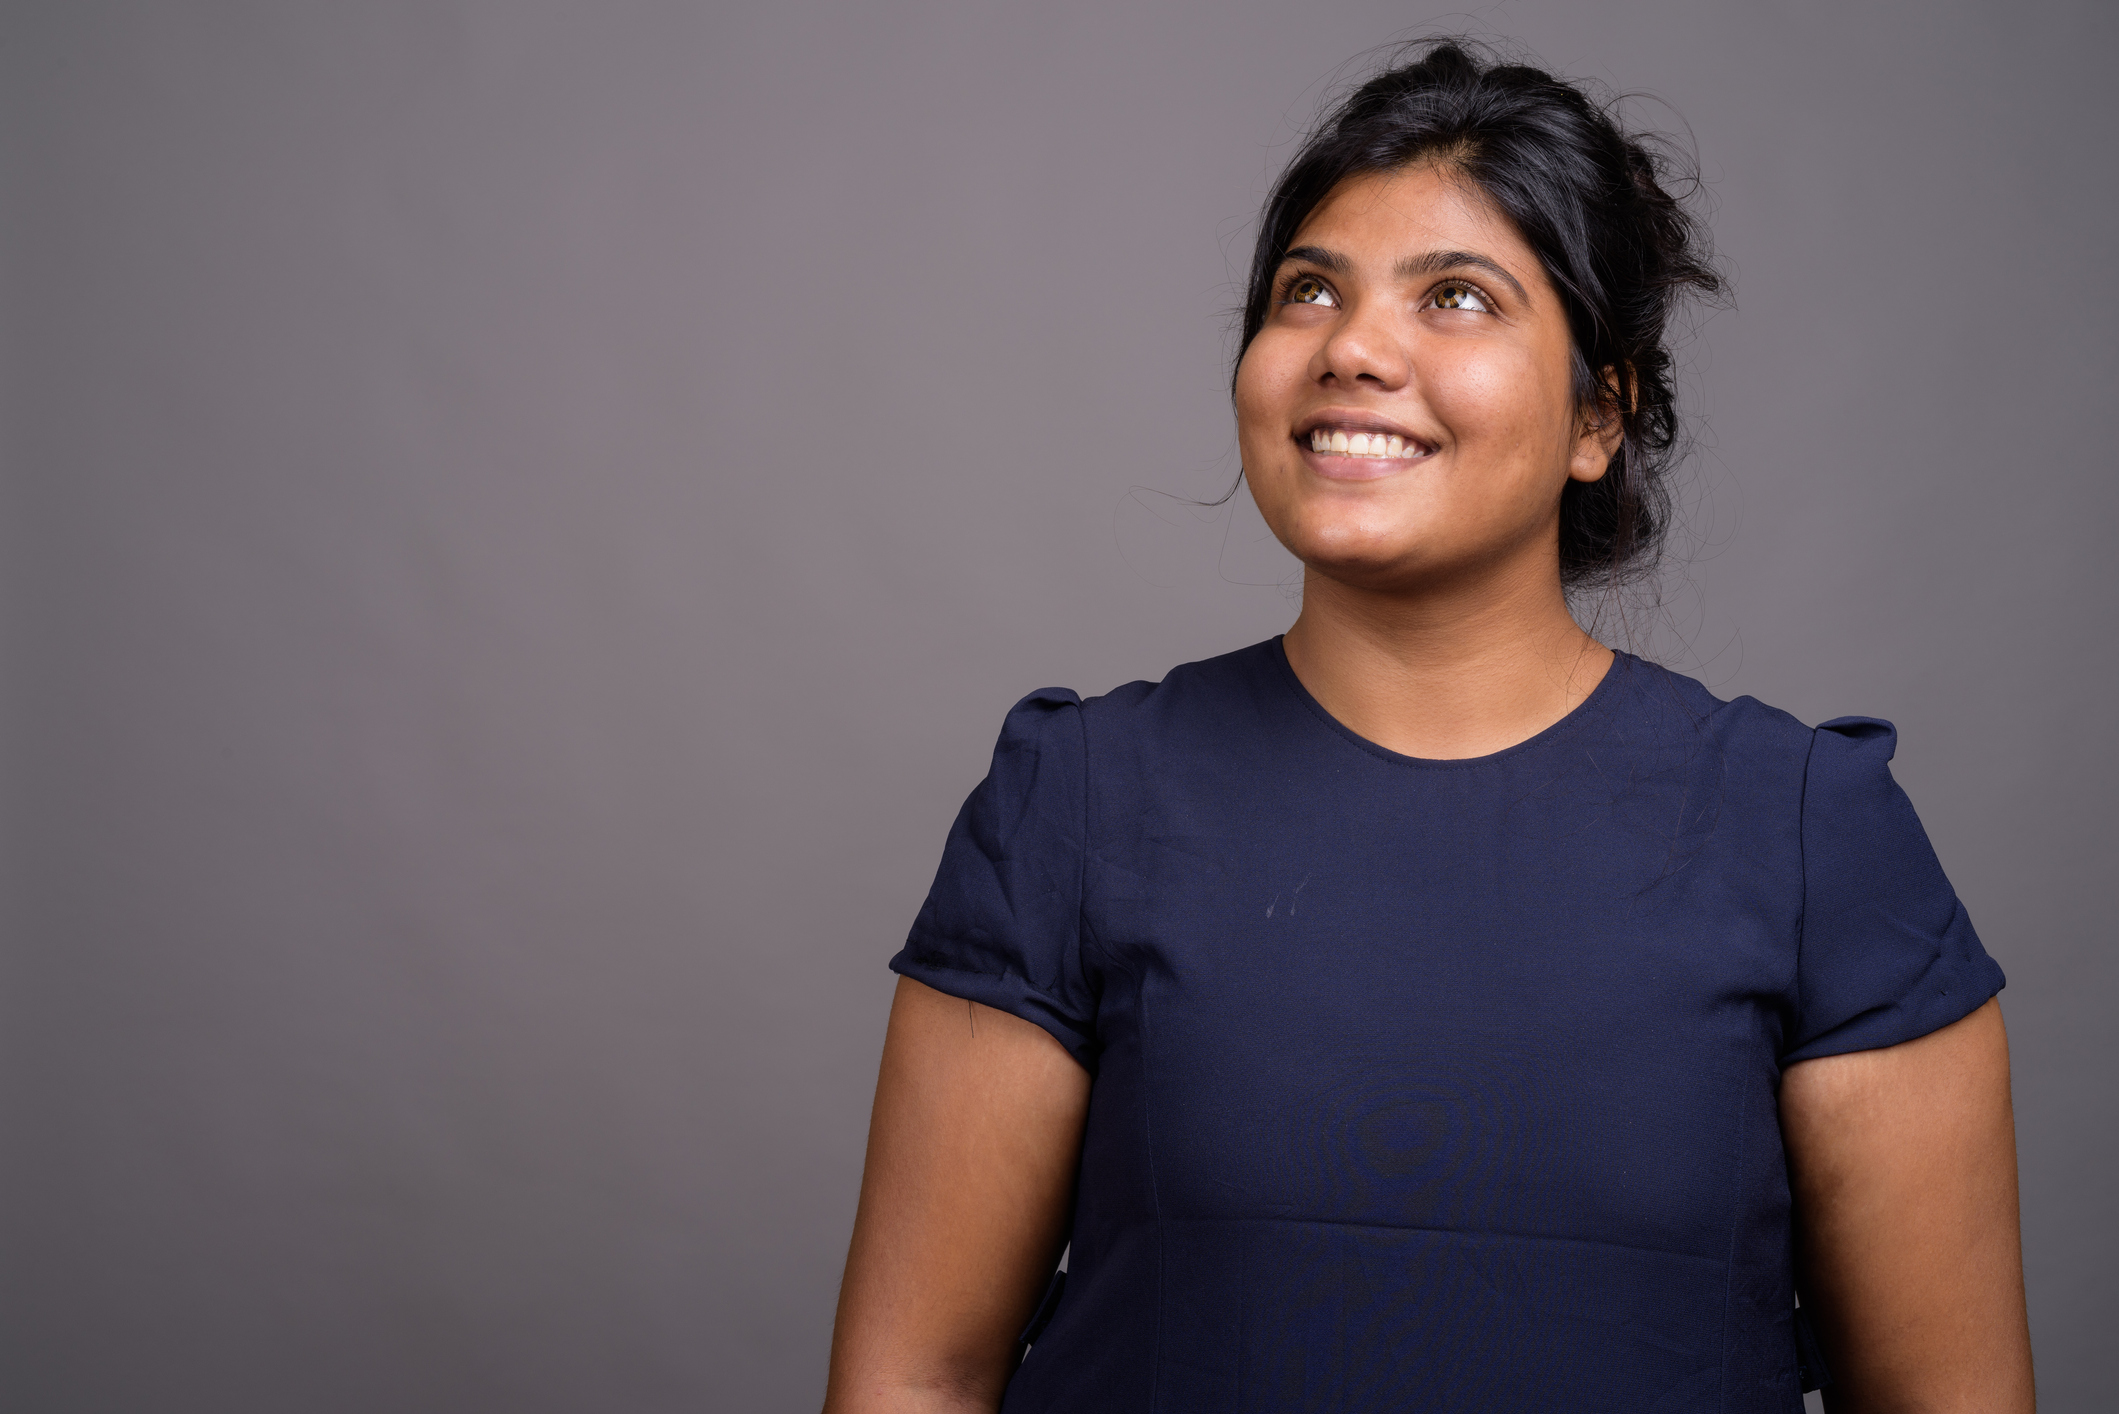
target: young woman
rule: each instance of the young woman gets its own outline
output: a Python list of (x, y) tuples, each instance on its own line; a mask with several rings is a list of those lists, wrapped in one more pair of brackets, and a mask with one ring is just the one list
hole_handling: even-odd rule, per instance
[(1299, 153), (1263, 212), (1233, 389), (1245, 477), (1270, 526), (1306, 567), (1301, 615), (1283, 637), (1088, 700), (1054, 688), (1015, 706), (902, 953), (826, 1398), (830, 1414), (911, 1411), (1794, 1411), (1823, 1373), (1833, 1411), (2031, 1409), (2000, 971), (1985, 954), (1890, 771), (1892, 727), (1849, 717), (1813, 729), (1595, 642), (1570, 615), (1567, 596), (1641, 570), (1660, 539), (1676, 425), (1665, 329), (1675, 299), (1718, 288), (1701, 237), (1648, 149), (1569, 83), (1442, 43), (1362, 86)]

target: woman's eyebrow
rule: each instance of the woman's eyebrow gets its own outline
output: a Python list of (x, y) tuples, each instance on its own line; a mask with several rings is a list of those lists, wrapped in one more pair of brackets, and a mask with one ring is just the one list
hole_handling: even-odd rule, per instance
[(1404, 258), (1394, 267), (1394, 273), (1400, 280), (1411, 280), (1467, 267), (1482, 270), (1505, 282), (1518, 298), (1529, 304), (1529, 297), (1523, 286), (1501, 265), (1489, 258), (1470, 251), (1456, 250), (1442, 250)]
[(1292, 248), (1286, 251), (1282, 257), (1283, 261), (1298, 261), (1314, 265), (1334, 274), (1345, 275), (1351, 268), (1351, 262), (1343, 255), (1325, 248), (1307, 245)]

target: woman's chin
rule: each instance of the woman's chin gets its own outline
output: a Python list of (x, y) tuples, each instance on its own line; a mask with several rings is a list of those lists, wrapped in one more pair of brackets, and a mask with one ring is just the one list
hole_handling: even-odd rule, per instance
[(1443, 567), (1436, 564), (1433, 556), (1422, 554), (1417, 547), (1372, 545), (1358, 547), (1338, 545), (1294, 553), (1309, 571), (1349, 587), (1378, 592), (1397, 592), (1431, 581)]
[(1338, 518), (1293, 527), (1280, 537), (1285, 546), (1309, 567), (1338, 579), (1392, 577), (1409, 569), (1417, 573), (1435, 559), (1441, 549), (1432, 533), (1397, 523)]

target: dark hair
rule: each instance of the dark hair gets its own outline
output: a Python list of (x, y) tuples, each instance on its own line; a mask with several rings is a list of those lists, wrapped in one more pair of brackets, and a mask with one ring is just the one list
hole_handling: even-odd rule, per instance
[(1703, 222), (1665, 188), (1675, 176), (1697, 191), (1689, 165), (1661, 138), (1624, 131), (1607, 102), (1536, 67), (1499, 61), (1461, 40), (1425, 40), (1411, 47), (1418, 57), (1370, 78), (1324, 118), (1286, 169), (1263, 210), (1249, 278), (1237, 364), (1269, 314), (1274, 277), (1299, 227), (1334, 188), (1350, 177), (1430, 161), (1452, 166), (1477, 185), (1509, 218), (1539, 257), (1565, 308), (1571, 331), (1575, 390), (1584, 407), (1621, 420), (1624, 440), (1601, 480), (1568, 482), (1561, 496), (1559, 553), (1562, 583), (1572, 591), (1599, 580), (1614, 583), (1653, 566), (1670, 521), (1669, 472), (1681, 449), (1667, 328), (1678, 301), (1689, 294), (1714, 302), (1724, 293)]

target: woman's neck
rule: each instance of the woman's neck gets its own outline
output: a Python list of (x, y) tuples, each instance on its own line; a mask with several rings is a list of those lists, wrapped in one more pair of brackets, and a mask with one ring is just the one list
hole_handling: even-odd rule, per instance
[(1283, 640), (1289, 663), (1306, 689), (1335, 719), (1359, 736), (1400, 754), (1431, 759), (1463, 759), (1501, 751), (1551, 726), (1586, 700), (1610, 668), (1614, 655), (1575, 624), (1556, 579), (1548, 574), (1520, 575), (1403, 596), (1352, 587), (1311, 570), (1306, 572), (1303, 610)]

